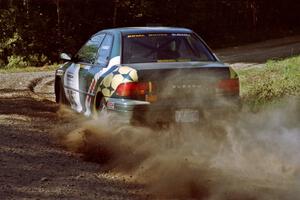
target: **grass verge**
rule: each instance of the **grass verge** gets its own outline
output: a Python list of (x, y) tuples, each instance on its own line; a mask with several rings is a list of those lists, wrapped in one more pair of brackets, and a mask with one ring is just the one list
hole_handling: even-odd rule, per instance
[(287, 96), (300, 96), (300, 56), (297, 56), (281, 60), (276, 61), (272, 60), (268, 61), (265, 65), (265, 67), (245, 69), (241, 69), (237, 71), (239, 75), (240, 79), (241, 89), (241, 95), (246, 103), (252, 106), (260, 106), (279, 102), (282, 99)]
[(49, 65), (41, 67), (26, 67), (18, 68), (20, 67), (4, 68), (0, 68), (0, 73), (10, 73), (27, 72), (35, 72), (48, 71), (52, 71), (56, 70), (59, 66), (58, 64), (53, 64), (55, 65)]

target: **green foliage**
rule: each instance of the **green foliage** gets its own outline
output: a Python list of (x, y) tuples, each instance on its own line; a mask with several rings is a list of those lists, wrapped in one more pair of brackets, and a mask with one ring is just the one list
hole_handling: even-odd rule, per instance
[(28, 59), (27, 63), (28, 62), (30, 66), (39, 66), (47, 64), (49, 64), (49, 60), (48, 60), (47, 56), (46, 56), (43, 54), (31, 54), (33, 55), (28, 55)]
[(11, 55), (13, 56), (9, 56), (8, 59), (8, 63), (5, 68), (24, 68), (28, 66), (28, 63), (26, 62), (24, 57), (15, 55)]
[[(50, 52), (43, 47), (47, 46), (39, 39), (43, 36), (44, 40), (49, 42), (48, 38), (44, 35), (46, 31), (41, 31), (42, 28), (46, 28), (47, 21), (43, 20), (40, 16), (40, 10), (32, 10), (23, 10), (27, 8), (25, 5), (17, 1), (13, 2), (11, 1), (6, 9), (0, 9), (0, 68), (17, 68), (31, 66), (41, 66), (49, 63), (49, 59), (45, 54)], [(5, 6), (5, 0), (3, 4)]]
[(17, 43), (23, 40), (21, 39), (20, 35), (16, 32), (14, 33), (13, 33), (12, 37), (9, 37), (4, 40), (0, 45), (0, 52), (4, 52), (5, 50), (6, 49), (13, 50), (16, 46)]
[(249, 103), (253, 105), (261, 105), (272, 102), (275, 102), (287, 96), (300, 96), (300, 56), (297, 57), (294, 57), (283, 60), (277, 61), (272, 60), (268, 61), (264, 67), (259, 68), (243, 69), (238, 72), (240, 77), (241, 85), (241, 94), (244, 100)]
[[(202, 35), (210, 46), (221, 47), (260, 40), (272, 37), (277, 37), (300, 31), (298, 12), (300, 4), (291, 3), (287, 0), (283, 5), (281, 0), (266, 1), (252, 0), (243, 1), (221, 0), (187, 0), (183, 2), (179, 0), (110, 0), (91, 0), (85, 1), (75, 0), (71, 1), (63, 0), (54, 0), (34, 1), (24, 0), (20, 1), (12, 0), (0, 0), (0, 68), (18, 59), (20, 63), (25, 62), (29, 65), (36, 65), (40, 66), (48, 63), (58, 61), (60, 51), (74, 54), (85, 41), (94, 33), (105, 28), (131, 26), (145, 26), (149, 24), (160, 24), (164, 26), (180, 26), (191, 28)], [(279, 15), (278, 13), (289, 13)], [(7, 59), (13, 55), (15, 57)]]
[(28, 66), (40, 66), (40, 63), (43, 63), (43, 65), (48, 64), (49, 64), (48, 58), (43, 54), (39, 55), (40, 54), (34, 54), (32, 55), (28, 55), (27, 57), (23, 56), (17, 55), (8, 56), (7, 64), (6, 64), (5, 68), (24, 68)]
[(16, 31), (15, 24), (15, 16), (14, 18), (15, 10), (11, 8), (7, 10), (0, 10), (0, 31), (1, 29), (0, 36), (0, 67), (4, 67), (7, 64), (8, 60), (8, 55), (12, 55), (16, 53), (15, 50), (18, 43), (22, 41), (21, 37), (20, 36)]
[(59, 66), (59, 65), (55, 63), (55, 64), (50, 65), (46, 65), (42, 67), (33, 67), (29, 66), (24, 68), (3, 68), (1, 69), (0, 67), (0, 73), (8, 73), (25, 72), (32, 72), (49, 71), (55, 71)]

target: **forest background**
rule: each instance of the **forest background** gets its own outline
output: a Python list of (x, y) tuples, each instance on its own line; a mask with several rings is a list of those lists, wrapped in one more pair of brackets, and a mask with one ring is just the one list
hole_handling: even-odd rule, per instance
[(300, 30), (300, 2), (294, 0), (184, 0), (72, 0), (0, 0), (0, 68), (36, 66), (41, 66), (58, 62), (60, 52), (66, 52), (72, 54), (93, 34), (102, 29), (115, 27), (161, 25), (191, 28), (199, 34), (213, 48), (221, 48), (253, 42), (299, 34)]

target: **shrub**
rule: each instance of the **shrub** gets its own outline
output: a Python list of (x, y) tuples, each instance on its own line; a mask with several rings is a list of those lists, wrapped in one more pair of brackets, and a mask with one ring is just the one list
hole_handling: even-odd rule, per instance
[(48, 56), (43, 55), (45, 54), (38, 55), (40, 54), (32, 54), (34, 55), (29, 55), (28, 58), (28, 62), (30, 65), (31, 66), (41, 66), (49, 63), (49, 61), (47, 57)]
[(244, 100), (249, 103), (258, 105), (276, 101), (281, 99), (286, 96), (296, 96), (300, 95), (300, 56), (294, 57), (283, 60), (277, 61), (272, 60), (267, 62), (265, 66), (261, 68), (257, 68), (245, 69), (239, 70), (239, 72), (241, 83), (241, 93)]
[(4, 68), (5, 67), (5, 63), (4, 60), (0, 59), (0, 68)]
[(28, 66), (28, 64), (25, 60), (25, 57), (16, 55), (11, 55), (13, 56), (9, 56), (8, 59), (8, 65), (7, 63), (6, 68), (24, 68)]

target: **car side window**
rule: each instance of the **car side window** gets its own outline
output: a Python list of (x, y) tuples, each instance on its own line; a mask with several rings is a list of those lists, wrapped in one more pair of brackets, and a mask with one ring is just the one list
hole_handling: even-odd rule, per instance
[(90, 39), (79, 51), (76, 56), (77, 60), (80, 62), (90, 63), (94, 63), (95, 59), (97, 55), (98, 49), (102, 42), (105, 36), (105, 34), (98, 34)]
[(107, 34), (100, 47), (98, 51), (98, 56), (95, 63), (96, 64), (100, 65), (102, 67), (106, 67), (108, 63), (110, 54), (112, 48), (113, 36), (108, 34)]

